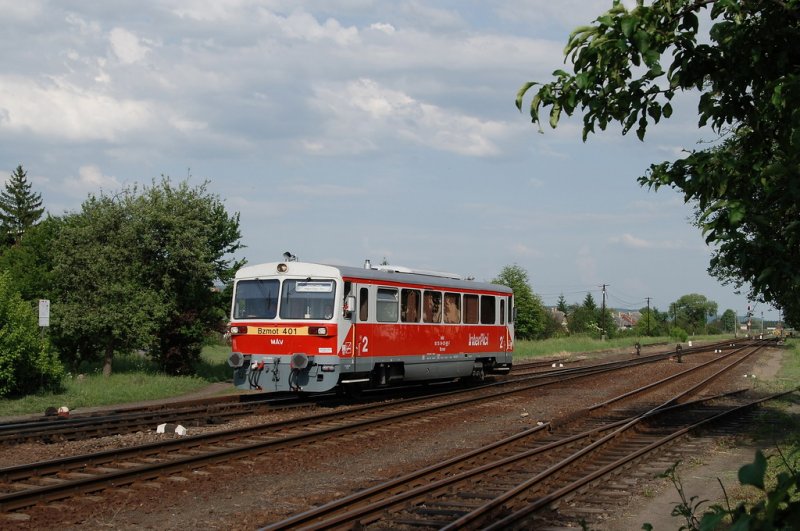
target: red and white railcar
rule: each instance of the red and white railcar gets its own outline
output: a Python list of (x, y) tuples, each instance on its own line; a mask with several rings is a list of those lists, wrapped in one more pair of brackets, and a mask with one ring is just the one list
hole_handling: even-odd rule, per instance
[(235, 280), (230, 327), (232, 347), (229, 363), (235, 370), (234, 384), (243, 390), (325, 392), (338, 385), (371, 387), (384, 386), (397, 382), (476, 377), (511, 370), (513, 350), (513, 291), (505, 286), (465, 280), (453, 275), (388, 266), (358, 268), (287, 261), (244, 267), (238, 271)]

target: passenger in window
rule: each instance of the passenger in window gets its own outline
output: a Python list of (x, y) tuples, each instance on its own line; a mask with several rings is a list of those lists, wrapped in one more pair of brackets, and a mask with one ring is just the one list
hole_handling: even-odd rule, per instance
[(458, 302), (458, 296), (445, 295), (445, 323), (460, 323), (460, 310)]

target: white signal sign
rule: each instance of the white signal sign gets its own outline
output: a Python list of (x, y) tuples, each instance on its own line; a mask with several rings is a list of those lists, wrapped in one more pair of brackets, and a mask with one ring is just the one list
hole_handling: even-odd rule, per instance
[(49, 327), (50, 317), (50, 300), (43, 299), (39, 301), (39, 327)]

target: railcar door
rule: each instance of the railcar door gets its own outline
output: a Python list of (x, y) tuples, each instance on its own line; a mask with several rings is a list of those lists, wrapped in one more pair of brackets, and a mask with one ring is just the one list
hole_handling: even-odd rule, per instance
[(368, 328), (364, 325), (368, 322), (370, 316), (369, 313), (369, 288), (366, 286), (360, 286), (358, 290), (358, 316), (352, 320), (352, 326), (353, 361), (354, 371), (359, 372), (369, 370), (364, 356), (369, 350), (368, 338), (363, 332)]

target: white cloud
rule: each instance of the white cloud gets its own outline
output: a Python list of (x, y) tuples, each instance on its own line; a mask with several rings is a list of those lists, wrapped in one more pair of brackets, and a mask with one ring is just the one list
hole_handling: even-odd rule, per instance
[(308, 104), (317, 110), (325, 121), (326, 136), (305, 140), (305, 148), (320, 155), (348, 152), (355, 153), (377, 149), (379, 141), (392, 142), (399, 140), (440, 150), (471, 156), (491, 156), (501, 152), (496, 142), (510, 133), (511, 125), (501, 122), (483, 120), (420, 101), (400, 91), (385, 87), (370, 79), (361, 79), (344, 84), (329, 84), (315, 88), (315, 96)]
[(112, 176), (104, 175), (100, 168), (95, 165), (87, 165), (79, 167), (78, 177), (69, 177), (64, 180), (64, 192), (73, 197), (84, 197), (88, 194), (97, 193), (101, 191), (111, 191), (118, 190), (121, 186), (121, 182)]
[(113, 52), (123, 64), (129, 64), (141, 62), (150, 50), (150, 47), (144, 45), (140, 39), (133, 33), (123, 28), (116, 27), (109, 33), (109, 39), (111, 46)]
[(391, 34), (395, 33), (396, 29), (392, 24), (386, 23), (382, 23), (374, 23), (369, 26), (369, 28), (378, 31), (391, 35)]
[(0, 12), (6, 22), (17, 20), (18, 21), (28, 21), (34, 19), (42, 13), (43, 9), (43, 2), (40, 0), (27, 0), (23, 2), (16, 0), (0, 0)]
[(336, 19), (328, 18), (324, 23), (320, 24), (315, 17), (305, 12), (299, 11), (293, 13), (287, 17), (276, 15), (269, 16), (288, 38), (317, 42), (325, 40), (330, 40), (341, 46), (357, 43), (359, 39), (358, 29), (354, 27), (343, 27)]
[(0, 119), (0, 130), (7, 129), (17, 132), (28, 131), (46, 138), (59, 137), (70, 140), (114, 140), (127, 131), (147, 129), (155, 120), (155, 113), (147, 103), (128, 99), (117, 99), (111, 96), (56, 79), (45, 85), (21, 77), (0, 75), (0, 101), (4, 107), (4, 119)]
[(532, 257), (541, 256), (540, 252), (522, 243), (516, 243), (511, 246), (511, 251), (514, 255), (524, 257)]
[(662, 240), (663, 241), (651, 240), (647, 240), (636, 237), (628, 233), (626, 233), (619, 236), (615, 236), (608, 239), (610, 243), (633, 249), (659, 249), (674, 250), (681, 249), (686, 247), (684, 243), (680, 241)]

